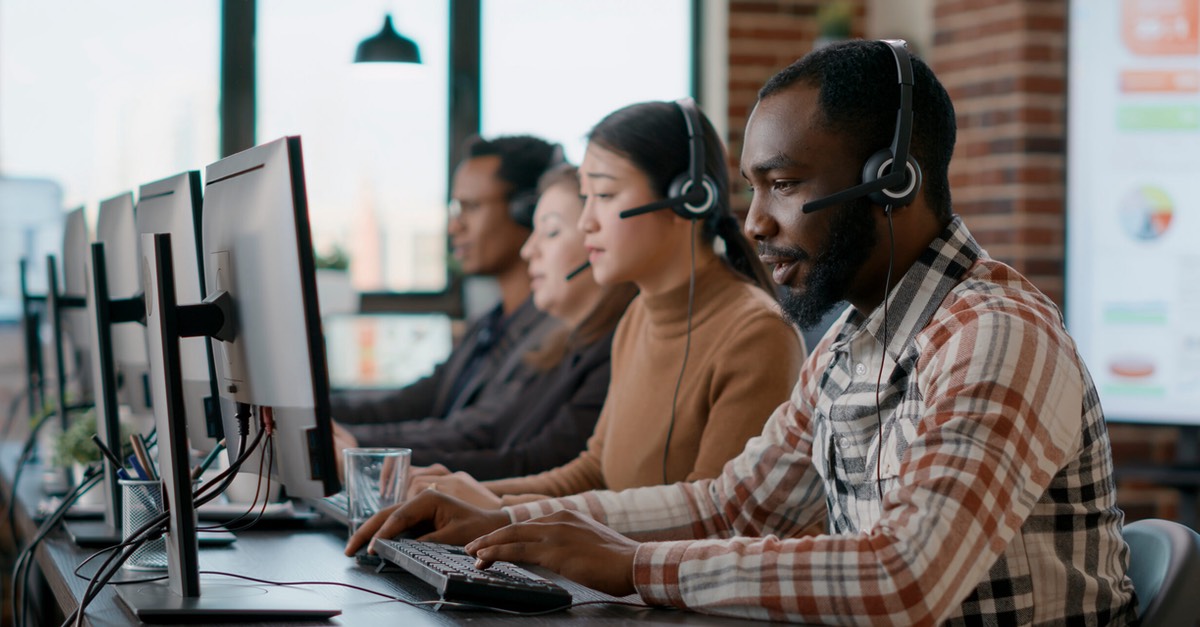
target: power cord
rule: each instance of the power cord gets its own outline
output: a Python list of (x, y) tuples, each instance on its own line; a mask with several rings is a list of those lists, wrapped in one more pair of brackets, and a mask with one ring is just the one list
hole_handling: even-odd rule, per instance
[(662, 485), (668, 484), (667, 467), (670, 445), (676, 421), (677, 402), (690, 352), (690, 343), (692, 332), (692, 321), (694, 306), (696, 271), (696, 227), (699, 220), (693, 219), (691, 223), (690, 254), (690, 266), (685, 349), (671, 404), (671, 416), (663, 451), (662, 474)]
[(19, 483), (25, 467), (32, 457), (38, 433), (55, 413), (51, 412), (41, 416), (32, 426), (18, 458), (14, 472), (11, 491), (9, 497), (6, 516), (10, 529), (15, 529), (15, 510)]
[(515, 616), (530, 617), (546, 615), (583, 606), (605, 604), (651, 609), (647, 604), (616, 600), (612, 601), (600, 600), (586, 601), (568, 604), (552, 609), (528, 612), (517, 611), (477, 604), (441, 600), (421, 601), (413, 601), (360, 586), (341, 582), (321, 581), (273, 581), (239, 574), (220, 571), (200, 571), (200, 574), (231, 577), (268, 585), (283, 586), (309, 586), (320, 585), (341, 587), (360, 591), (413, 607), (419, 608), (429, 606), (492, 611)]
[[(121, 566), (142, 544), (161, 535), (166, 529), (169, 513), (164, 511), (139, 528), (127, 539), (116, 546), (103, 549), (87, 559), (84, 563), (90, 562), (97, 555), (108, 552), (110, 554), (92, 577), (79, 604), (63, 623), (64, 627), (72, 624), (80, 626), (87, 607), (100, 591), (117, 573)], [(218, 496), (224, 489), (243, 464), (262, 442), (266, 429), (260, 429), (248, 447), (244, 436), (239, 443), (240, 453), (237, 459), (210, 481), (202, 485), (194, 494), (194, 501), (197, 506), (205, 504)], [(249, 413), (247, 404), (246, 418), (248, 422)], [(239, 417), (243, 405), (239, 403)]]
[(44, 519), (30, 541), (20, 552), (14, 563), (12, 583), (12, 602), (14, 626), (24, 625), (28, 600), (26, 593), (28, 585), (28, 573), (36, 547), (65, 517), (71, 506), (84, 494), (98, 484), (102, 474), (100, 465), (90, 465), (85, 472), (83, 480), (66, 495), (52, 513)]

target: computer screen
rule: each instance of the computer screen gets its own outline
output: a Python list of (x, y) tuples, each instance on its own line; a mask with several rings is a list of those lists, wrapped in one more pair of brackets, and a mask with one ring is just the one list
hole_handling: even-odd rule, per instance
[(62, 249), (58, 261), (58, 294), (51, 300), (54, 311), (51, 316), (58, 316), (59, 324), (55, 339), (60, 383), (59, 387), (71, 398), (70, 403), (77, 405), (86, 404), (92, 400), (92, 388), (90, 361), (88, 349), (91, 343), (89, 337), (89, 324), (84, 304), (87, 292), (86, 258), (90, 253), (90, 235), (83, 206), (67, 213), (64, 225)]
[(1067, 130), (1067, 204), (1065, 305), (1067, 325), (1094, 380), (1108, 420), (1180, 426), (1200, 426), (1200, 275), (1196, 270), (1200, 223), (1192, 219), (1200, 207), (1193, 156), (1200, 126), (1200, 20), (1196, 2), (1155, 2), (1072, 0), (1069, 4)]
[(324, 327), (331, 386), (335, 389), (394, 389), (405, 386), (432, 373), (434, 367), (448, 358), (452, 345), (451, 319), (446, 314), (373, 313), (369, 314), (337, 314), (324, 317)]
[[(199, 249), (199, 227), (202, 205), (200, 172), (188, 171), (140, 186), (136, 214), (136, 231), (140, 234), (168, 233), (172, 236), (174, 278), (179, 303), (199, 303), (205, 294)], [(183, 391), (186, 406), (188, 434), (192, 449), (209, 451), (215, 446), (227, 427), (222, 420), (223, 412), (217, 398), (208, 340), (202, 337), (185, 337), (180, 339), (180, 351)]]
[(276, 473), (291, 496), (324, 496), (337, 492), (338, 482), (334, 463), (327, 366), (315, 281), (315, 268), (299, 137), (291, 137), (264, 144), (209, 165), (206, 169), (202, 231), (205, 277), (210, 294), (224, 291), (231, 296), (235, 337), (230, 342), (213, 340), (219, 395), (234, 401), (274, 409)]
[(315, 270), (299, 137), (287, 137), (228, 157), (206, 167), (201, 249), (208, 297), (201, 303), (178, 302), (174, 274), (173, 237), (166, 234), (142, 235), (147, 321), (155, 415), (159, 436), (159, 456), (166, 498), (171, 504), (167, 539), (168, 581), (119, 588), (119, 594), (141, 619), (164, 610), (193, 620), (209, 610), (227, 618), (248, 607), (262, 613), (267, 603), (280, 612), (296, 612), (303, 603), (289, 598), (276, 603), (270, 597), (298, 591), (224, 583), (220, 594), (202, 594), (196, 543), (196, 522), (184, 436), (180, 337), (207, 334), (215, 348), (219, 395), (235, 402), (252, 416), (249, 438), (268, 433), (274, 474), (292, 496), (320, 497), (333, 494), (340, 488), (334, 462), (328, 379), (315, 282)]
[[(107, 289), (109, 299), (127, 299), (139, 295), (142, 291), (138, 232), (135, 223), (133, 193), (125, 193), (100, 202), (95, 241), (104, 244)], [(135, 415), (152, 417), (149, 384), (149, 366), (144, 326), (134, 322), (125, 322), (112, 325), (110, 330), (114, 363), (118, 380), (118, 393), (121, 403), (130, 408)]]

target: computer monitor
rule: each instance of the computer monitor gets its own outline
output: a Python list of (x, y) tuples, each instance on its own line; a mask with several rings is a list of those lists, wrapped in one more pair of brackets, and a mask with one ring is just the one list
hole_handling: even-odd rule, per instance
[[(68, 428), (68, 415), (71, 409), (88, 406), (91, 401), (90, 369), (87, 349), (90, 344), (85, 302), (87, 287), (85, 260), (89, 252), (90, 238), (83, 206), (66, 214), (60, 263), (52, 257), (48, 258), (47, 272), (49, 280), (47, 304), (53, 328), (56, 369), (56, 408), (62, 429)], [(67, 404), (67, 372), (76, 380), (74, 403), (70, 408)]]
[[(139, 235), (165, 233), (172, 235), (173, 262), (177, 301), (181, 303), (199, 303), (205, 295), (204, 277), (201, 270), (200, 239), (200, 222), (202, 211), (202, 199), (200, 173), (193, 170), (141, 185), (136, 210), (136, 230)], [(227, 426), (222, 421), (223, 414), (216, 390), (214, 366), (209, 342), (204, 337), (185, 337), (180, 340), (181, 369), (189, 440), (192, 448), (204, 452), (212, 450), (223, 436)]]
[[(299, 137), (288, 137), (233, 155), (208, 166), (202, 226), (203, 259), (209, 296), (201, 303), (179, 305), (176, 301), (172, 237), (164, 234), (142, 236), (153, 393), (166, 500), (170, 503), (167, 581), (119, 587), (119, 596), (140, 618), (201, 620), (207, 615), (265, 618), (296, 617), (298, 612), (311, 617), (328, 617), (338, 613), (308, 591), (237, 584), (237, 580), (219, 579), (220, 594), (202, 595), (196, 545), (196, 522), (186, 450), (179, 337), (204, 335), (214, 339), (220, 395), (261, 416), (268, 407), (273, 415), (272, 448), (276, 475), (291, 495), (326, 496), (340, 489), (335, 467), (328, 386)], [(252, 420), (251, 438), (262, 427)]]
[[(100, 202), (95, 241), (103, 244), (109, 299), (128, 299), (141, 296), (142, 290), (138, 233), (135, 223), (133, 193), (125, 193)], [(119, 321), (111, 330), (113, 358), (118, 380), (118, 397), (121, 403), (130, 408), (135, 415), (152, 418), (149, 384), (149, 365), (144, 326), (133, 321)], [(93, 369), (93, 379), (99, 374)]]
[[(148, 360), (144, 328), (139, 324), (145, 316), (144, 302), (140, 294), (141, 287), (137, 238), (134, 223), (132, 194), (127, 192), (101, 202), (97, 227), (97, 241), (91, 244), (85, 267), (89, 288), (85, 290), (91, 374), (96, 386), (95, 411), (98, 437), (110, 451), (121, 451), (119, 416), (120, 399), (133, 400), (131, 407), (136, 414), (149, 414), (148, 385)], [(66, 526), (75, 543), (85, 546), (112, 546), (121, 540), (122, 501), (118, 486), (116, 468), (105, 464), (103, 486), (105, 506), (101, 522), (73, 521)], [(138, 425), (138, 431), (149, 431), (148, 427)]]

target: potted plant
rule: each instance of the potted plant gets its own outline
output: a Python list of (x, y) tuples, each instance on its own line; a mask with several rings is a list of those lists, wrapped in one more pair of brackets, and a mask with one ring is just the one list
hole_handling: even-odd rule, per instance
[(830, 43), (844, 40), (849, 38), (851, 34), (854, 14), (854, 8), (853, 3), (847, 0), (834, 0), (824, 4), (818, 9), (816, 17), (818, 28), (818, 37), (814, 43), (814, 50)]
[(322, 315), (334, 313), (352, 313), (358, 310), (357, 296), (352, 287), (349, 272), (350, 259), (347, 252), (339, 245), (333, 245), (325, 255), (314, 251), (314, 257), (319, 304)]
[[(89, 409), (76, 417), (65, 432), (58, 437), (54, 449), (54, 464), (67, 469), (71, 473), (75, 486), (81, 482), (87, 465), (102, 461), (102, 454), (91, 437), (98, 432), (95, 409)], [(121, 425), (121, 445), (119, 454), (122, 460), (132, 452), (128, 440), (131, 432), (125, 425)], [(80, 499), (79, 503), (97, 503), (102, 496), (102, 490), (92, 489)]]

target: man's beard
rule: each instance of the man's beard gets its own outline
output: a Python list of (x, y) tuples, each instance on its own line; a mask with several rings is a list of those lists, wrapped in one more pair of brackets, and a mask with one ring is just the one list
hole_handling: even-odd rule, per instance
[(802, 290), (785, 285), (780, 300), (782, 311), (791, 323), (805, 330), (815, 327), (837, 305), (844, 300), (850, 282), (869, 256), (877, 241), (871, 203), (866, 197), (829, 209), (836, 212), (831, 224), (829, 235), (823, 250), (815, 257)]

